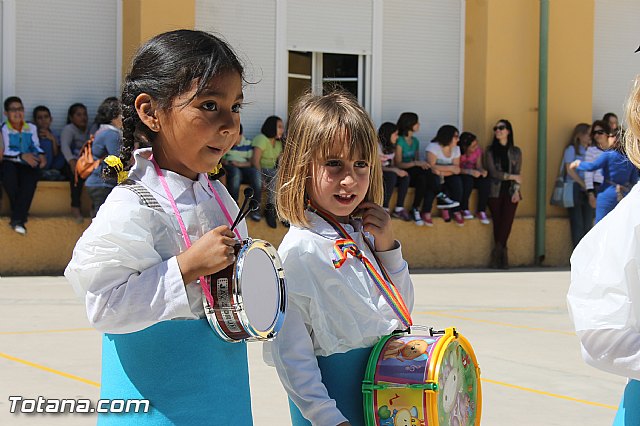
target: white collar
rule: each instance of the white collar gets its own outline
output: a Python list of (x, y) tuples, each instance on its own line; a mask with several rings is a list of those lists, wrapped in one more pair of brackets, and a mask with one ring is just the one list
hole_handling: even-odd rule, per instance
[[(157, 174), (153, 163), (149, 159), (152, 153), (152, 148), (141, 148), (134, 152), (135, 163), (130, 172), (130, 176), (135, 180), (139, 180), (153, 192), (164, 199), (168, 199), (161, 182)], [(196, 181), (169, 170), (161, 169), (162, 173), (165, 177), (173, 198), (178, 199), (185, 191), (195, 189), (196, 186), (200, 186), (207, 193), (211, 196), (214, 196), (209, 186), (209, 179), (205, 173), (200, 173)]]
[[(316, 213), (306, 210), (305, 215), (310, 224), (308, 228), (311, 232), (326, 238), (333, 240), (340, 238), (336, 230), (326, 221), (318, 215)], [(349, 224), (340, 224), (350, 236), (361, 231), (362, 226), (361, 221), (355, 220), (351, 220)]]

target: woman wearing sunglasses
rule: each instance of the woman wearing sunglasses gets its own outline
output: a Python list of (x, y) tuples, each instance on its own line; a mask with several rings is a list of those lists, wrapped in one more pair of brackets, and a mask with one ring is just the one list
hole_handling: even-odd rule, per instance
[(511, 124), (508, 120), (500, 119), (494, 127), (494, 137), (491, 145), (487, 151), (486, 162), (490, 184), (489, 198), (488, 203), (493, 219), (494, 248), (491, 255), (490, 268), (509, 269), (508, 261), (507, 242), (512, 226), (517, 206), (522, 197), (520, 193), (520, 187), (522, 183), (521, 173), (522, 157), (521, 150), (514, 145), (514, 136)]
[(619, 201), (629, 192), (631, 188), (638, 180), (638, 170), (629, 160), (624, 153), (624, 148), (619, 133), (608, 135), (608, 142), (605, 152), (592, 162), (576, 160), (570, 164), (570, 167), (579, 171), (594, 171), (601, 168), (604, 180), (599, 189), (596, 199), (596, 209), (595, 222), (597, 223), (616, 207)]
[[(588, 148), (585, 156), (584, 161), (589, 162), (595, 161), (609, 146), (608, 137), (611, 132), (610, 128), (607, 122), (603, 120), (595, 120), (591, 127), (591, 136), (592, 144)], [(596, 204), (596, 194), (600, 186), (604, 182), (604, 178), (600, 169), (593, 171), (584, 171), (584, 180), (590, 206), (595, 210)]]

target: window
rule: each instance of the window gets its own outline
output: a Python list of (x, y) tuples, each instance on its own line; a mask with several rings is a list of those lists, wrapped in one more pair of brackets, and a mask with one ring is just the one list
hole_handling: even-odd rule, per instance
[(365, 105), (364, 77), (365, 73), (364, 65), (365, 61), (363, 55), (336, 54), (330, 53), (289, 51), (288, 96), (289, 112), (296, 98), (310, 90), (315, 94), (325, 93), (338, 86), (351, 93), (357, 98), (361, 105)]

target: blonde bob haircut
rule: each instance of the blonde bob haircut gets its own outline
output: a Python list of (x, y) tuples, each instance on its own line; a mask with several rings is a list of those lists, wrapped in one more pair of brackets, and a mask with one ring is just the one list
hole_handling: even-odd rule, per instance
[(627, 129), (624, 133), (624, 139), (626, 153), (631, 162), (632, 162), (638, 167), (640, 167), (640, 74), (636, 78), (634, 85), (627, 102), (625, 110), (625, 120), (627, 123)]
[[(278, 189), (276, 202), (278, 214), (280, 218), (300, 227), (308, 227), (309, 223), (305, 216), (305, 210), (308, 199), (306, 186), (313, 173), (314, 165), (331, 158), (337, 158), (343, 151), (345, 144), (351, 159), (361, 159), (367, 161), (370, 166), (369, 185), (365, 200), (380, 204), (383, 197), (382, 171), (379, 153), (377, 133), (369, 116), (350, 93), (340, 90), (336, 90), (321, 96), (309, 94), (304, 95), (297, 100), (289, 118), (285, 146), (277, 174)], [(344, 145), (339, 144), (334, 141), (341, 141)]]

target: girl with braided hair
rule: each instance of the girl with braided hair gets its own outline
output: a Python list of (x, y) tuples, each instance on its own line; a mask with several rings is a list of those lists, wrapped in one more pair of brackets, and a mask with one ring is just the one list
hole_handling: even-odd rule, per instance
[[(123, 142), (119, 157), (106, 157), (106, 176), (117, 177), (120, 184), (113, 189), (90, 226), (77, 243), (65, 274), (78, 294), (84, 298), (90, 323), (103, 334), (101, 399), (142, 399), (150, 401), (150, 410), (146, 413), (100, 414), (99, 424), (210, 424), (221, 412), (233, 413), (234, 424), (252, 425), (246, 347), (245, 343), (230, 344), (217, 337), (209, 328), (202, 303), (203, 294), (198, 279), (224, 269), (235, 261), (233, 246), (237, 238), (247, 238), (246, 224), (242, 221), (233, 233), (229, 227), (239, 209), (222, 184), (207, 177), (238, 138), (243, 97), (243, 67), (232, 49), (222, 39), (201, 31), (177, 30), (158, 35), (144, 44), (133, 58), (122, 92)], [(133, 156), (135, 160), (130, 171), (123, 171)]]

